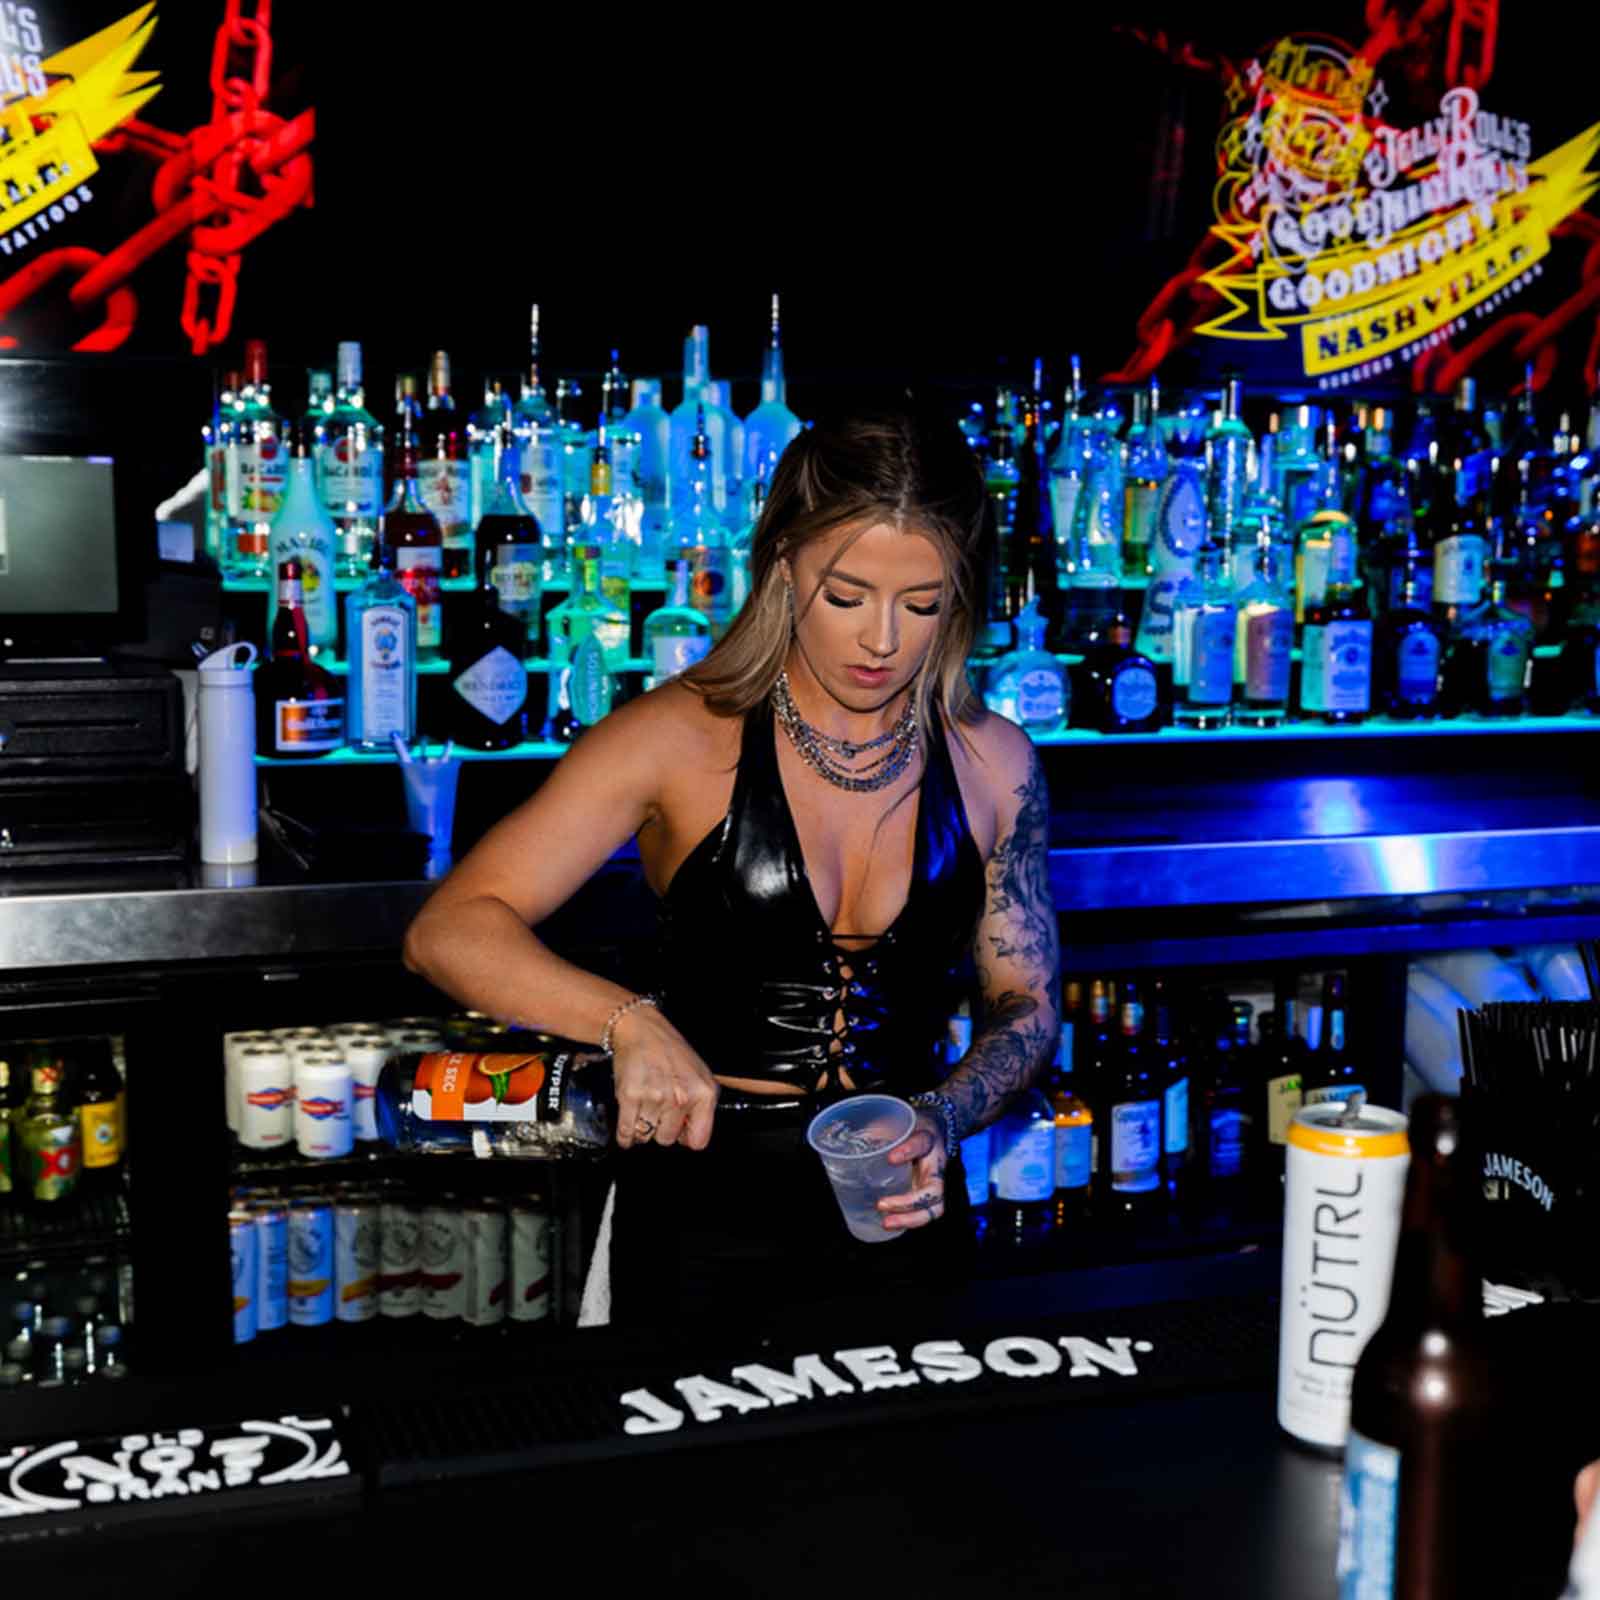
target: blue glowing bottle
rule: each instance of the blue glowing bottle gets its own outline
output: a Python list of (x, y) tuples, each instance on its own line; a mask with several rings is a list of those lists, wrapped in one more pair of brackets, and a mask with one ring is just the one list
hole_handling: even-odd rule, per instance
[(786, 383), (780, 339), (779, 296), (775, 292), (772, 297), (770, 341), (763, 358), (760, 404), (745, 417), (741, 482), (747, 486), (754, 484), (764, 464), (782, 454), (788, 443), (802, 431), (802, 423), (786, 404)]

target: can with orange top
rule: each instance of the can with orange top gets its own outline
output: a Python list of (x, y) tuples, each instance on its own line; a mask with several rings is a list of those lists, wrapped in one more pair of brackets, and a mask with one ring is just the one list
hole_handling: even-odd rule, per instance
[(1387, 1310), (1409, 1153), (1404, 1114), (1352, 1100), (1307, 1106), (1294, 1116), (1288, 1136), (1280, 1321), (1278, 1423), (1287, 1433), (1307, 1444), (1333, 1451), (1343, 1450), (1348, 1430), (1351, 1389), (1357, 1359)]

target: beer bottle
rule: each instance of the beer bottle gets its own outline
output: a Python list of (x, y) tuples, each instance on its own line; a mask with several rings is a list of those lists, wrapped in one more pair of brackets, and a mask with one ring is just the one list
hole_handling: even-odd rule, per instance
[(1341, 1505), (1339, 1568), (1341, 1597), (1391, 1597), (1395, 1600), (1442, 1600), (1472, 1592), (1466, 1551), (1476, 1522), (1473, 1501), (1493, 1479), (1484, 1457), (1493, 1397), (1483, 1328), (1481, 1274), (1474, 1259), (1474, 1177), (1471, 1156), (1463, 1142), (1459, 1102), (1430, 1094), (1414, 1102), (1409, 1129), (1410, 1157), (1393, 1280), (1386, 1315), (1357, 1361)]
[(67, 1105), (64, 1089), (66, 1071), (64, 1059), (54, 1046), (39, 1045), (33, 1048), (31, 1066), (32, 1093), (17, 1125), (23, 1168), (23, 1186), (34, 1207), (45, 1210), (57, 1208), (72, 1197), (76, 1189), (81, 1159), (81, 1143), (77, 1118)]
[[(22, 1085), (21, 1063), (0, 1055), (0, 1197), (9, 1197), (17, 1186), (16, 1169), (14, 1162), (11, 1125), (21, 1111)], [(12, 1046), (4, 1046), (0, 1049), (11, 1050)]]
[(115, 1187), (119, 1179), (122, 1156), (121, 1080), (114, 1064), (109, 1039), (98, 1037), (79, 1040), (79, 1082), (77, 1116), (79, 1121), (85, 1185), (100, 1188)]

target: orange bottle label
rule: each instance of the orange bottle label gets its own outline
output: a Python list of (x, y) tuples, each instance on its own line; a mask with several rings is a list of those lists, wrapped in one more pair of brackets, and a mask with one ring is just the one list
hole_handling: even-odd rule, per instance
[(431, 1094), (431, 1121), (457, 1121), (465, 1119), (467, 1106), (488, 1102), (516, 1105), (531, 1104), (545, 1083), (546, 1069), (544, 1059), (538, 1055), (457, 1053), (443, 1052), (424, 1055), (417, 1069), (415, 1087)]

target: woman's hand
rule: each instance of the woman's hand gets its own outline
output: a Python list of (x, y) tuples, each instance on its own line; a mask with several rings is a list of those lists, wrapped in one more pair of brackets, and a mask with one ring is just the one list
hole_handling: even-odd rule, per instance
[(944, 1128), (941, 1122), (926, 1111), (919, 1108), (913, 1132), (887, 1156), (892, 1165), (912, 1164), (912, 1182), (909, 1194), (882, 1198), (876, 1203), (885, 1228), (892, 1231), (923, 1227), (943, 1216), (945, 1184)]
[(613, 1071), (618, 1112), (617, 1143), (622, 1149), (649, 1142), (665, 1145), (681, 1143), (694, 1150), (703, 1150), (709, 1142), (720, 1088), (708, 1068), (675, 1027), (653, 1006), (638, 1006), (619, 1020), (613, 1036)]
[(1600, 1459), (1587, 1465), (1577, 1476), (1574, 1487), (1574, 1497), (1577, 1514), (1577, 1524), (1574, 1535), (1575, 1546), (1581, 1537), (1588, 1518), (1593, 1512), (1597, 1494), (1600, 1489)]

